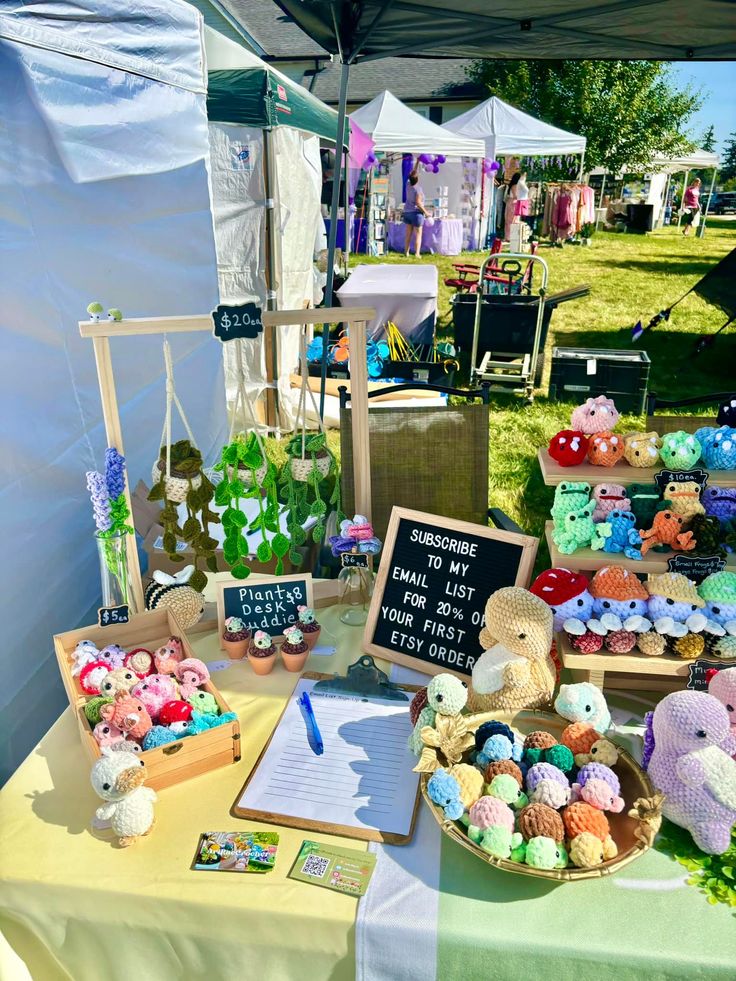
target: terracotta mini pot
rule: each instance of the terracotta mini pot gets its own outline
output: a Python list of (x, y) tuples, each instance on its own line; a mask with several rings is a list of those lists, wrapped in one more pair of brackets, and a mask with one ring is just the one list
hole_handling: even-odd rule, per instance
[(265, 657), (253, 655), (252, 648), (248, 652), (248, 660), (255, 674), (260, 676), (264, 676), (268, 674), (272, 671), (276, 661), (276, 651)]
[(250, 644), (250, 636), (237, 640), (227, 640), (223, 635), (223, 645), (227, 654), (230, 659), (237, 660), (243, 659), (247, 655)]
[(306, 642), (310, 651), (315, 647), (319, 638), (321, 631), (321, 626), (318, 626), (316, 630), (309, 632), (305, 626), (299, 625), (299, 628), (302, 632), (304, 641)]
[(296, 653), (291, 653), (283, 648), (288, 645), (282, 645), (281, 652), (282, 659), (287, 671), (296, 673), (302, 671), (310, 652), (310, 648), (305, 639), (305, 649)]

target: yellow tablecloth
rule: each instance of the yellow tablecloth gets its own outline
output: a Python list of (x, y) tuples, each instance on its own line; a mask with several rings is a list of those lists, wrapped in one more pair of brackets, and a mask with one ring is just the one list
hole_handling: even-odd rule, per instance
[[(276, 868), (264, 876), (198, 872), (189, 869), (201, 831), (275, 828), (233, 818), (228, 811), (273, 728), (299, 676), (287, 673), (279, 663), (268, 678), (255, 677), (246, 659), (212, 676), (241, 722), (242, 761), (160, 792), (153, 835), (124, 851), (93, 837), (87, 829), (99, 801), (90, 786), (88, 765), (71, 711), (65, 711), (0, 793), (0, 927), (36, 981), (55, 981), (58, 977), (75, 981), (215, 978), (226, 981), (258, 976), (273, 981), (300, 977), (353, 978), (355, 971), (354, 938), (356, 899), (286, 878), (304, 837), (336, 843), (336, 838), (282, 828)], [(305, 670), (342, 673), (359, 656), (362, 629), (341, 625), (335, 607), (319, 611), (324, 629), (319, 643), (338, 646), (335, 656), (311, 656)], [(224, 659), (214, 633), (192, 636), (195, 653), (205, 661)], [(344, 840), (349, 847), (365, 847), (362, 843)]]

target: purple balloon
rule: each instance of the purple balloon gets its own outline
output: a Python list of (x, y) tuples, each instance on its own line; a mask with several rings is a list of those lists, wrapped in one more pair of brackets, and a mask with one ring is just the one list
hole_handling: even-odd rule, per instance
[(427, 164), (430, 163), (430, 158), (427, 154), (423, 153), (419, 156), (418, 161), (423, 164)]
[(432, 168), (432, 172), (436, 174), (439, 173), (439, 165), (436, 163), (435, 163)]
[(493, 172), (500, 170), (500, 164), (496, 161), (495, 160), (491, 162), (490, 166), (490, 170)]
[(446, 156), (441, 154), (436, 157), (436, 162), (441, 165), (442, 163), (443, 165), (446, 161)]

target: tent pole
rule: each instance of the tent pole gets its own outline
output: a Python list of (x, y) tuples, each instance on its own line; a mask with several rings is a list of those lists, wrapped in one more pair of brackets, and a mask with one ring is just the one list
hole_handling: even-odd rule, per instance
[[(324, 302), (326, 307), (331, 307), (333, 302), (334, 266), (337, 232), (337, 219), (339, 207), (339, 187), (342, 168), (344, 144), (344, 133), (350, 64), (342, 62), (341, 71), (335, 151), (335, 169), (333, 181), (328, 242), (327, 273)], [(321, 371), (320, 400), (320, 416), (324, 418), (324, 410), (329, 334), (328, 324), (323, 326), (323, 345)]]
[[(266, 265), (265, 274), (267, 290), (267, 308), (270, 312), (278, 307), (278, 295), (277, 256), (281, 254), (275, 231), (275, 185), (273, 136), (271, 128), (265, 128), (263, 132), (263, 169), (266, 206)], [(265, 416), (266, 426), (274, 430), (278, 424), (278, 401), (277, 390), (272, 384), (278, 377), (277, 350), (275, 331), (264, 331), (264, 357), (267, 385), (265, 391)]]
[(344, 226), (343, 274), (346, 278), (348, 272), (349, 260), (351, 248), (350, 244), (352, 235), (352, 222), (350, 219), (350, 165), (349, 148), (347, 153), (344, 158), (344, 170), (345, 174), (344, 189), (344, 211), (345, 215)]
[(705, 227), (711, 201), (717, 172), (717, 168), (714, 168), (710, 187), (708, 200), (706, 204), (705, 212), (703, 213), (697, 233), (697, 237), (703, 238)]
[(581, 154), (580, 168), (579, 175), (578, 179), (581, 184), (583, 180), (584, 169), (585, 155), (585, 150)]

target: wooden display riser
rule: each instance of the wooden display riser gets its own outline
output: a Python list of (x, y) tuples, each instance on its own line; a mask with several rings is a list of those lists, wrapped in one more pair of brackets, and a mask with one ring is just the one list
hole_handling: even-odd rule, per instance
[[(633, 483), (653, 483), (655, 474), (667, 468), (661, 461), (653, 468), (636, 468), (623, 461), (612, 467), (603, 467), (585, 463), (572, 467), (562, 467), (550, 457), (548, 450), (540, 449), (537, 454), (544, 482), (548, 486), (556, 486), (564, 480), (589, 482), (592, 486), (610, 481), (627, 486)], [(709, 471), (709, 482), (721, 487), (732, 488), (736, 487), (736, 470)], [(697, 466), (696, 469), (707, 469)]]
[[(628, 559), (623, 553), (609, 553), (602, 550), (595, 551), (590, 548), (580, 549), (571, 554), (564, 554), (559, 551), (552, 538), (554, 523), (548, 520), (545, 525), (545, 535), (549, 550), (552, 567), (560, 567), (582, 571), (593, 571), (612, 565), (624, 565), (627, 569), (640, 575), (658, 574), (668, 572), (668, 560), (677, 555), (687, 555), (687, 552), (676, 552), (671, 550), (661, 553), (651, 551), (640, 561)], [(726, 568), (736, 572), (736, 553), (730, 553), (726, 560)]]
[[(654, 657), (642, 654), (635, 650), (628, 654), (617, 655), (606, 652), (590, 654), (581, 654), (573, 649), (565, 633), (558, 633), (556, 637), (557, 650), (564, 667), (572, 671), (576, 681), (588, 681), (600, 688), (651, 691), (671, 691), (684, 688), (687, 683), (691, 661), (669, 655)], [(736, 662), (724, 662), (727, 667)]]

